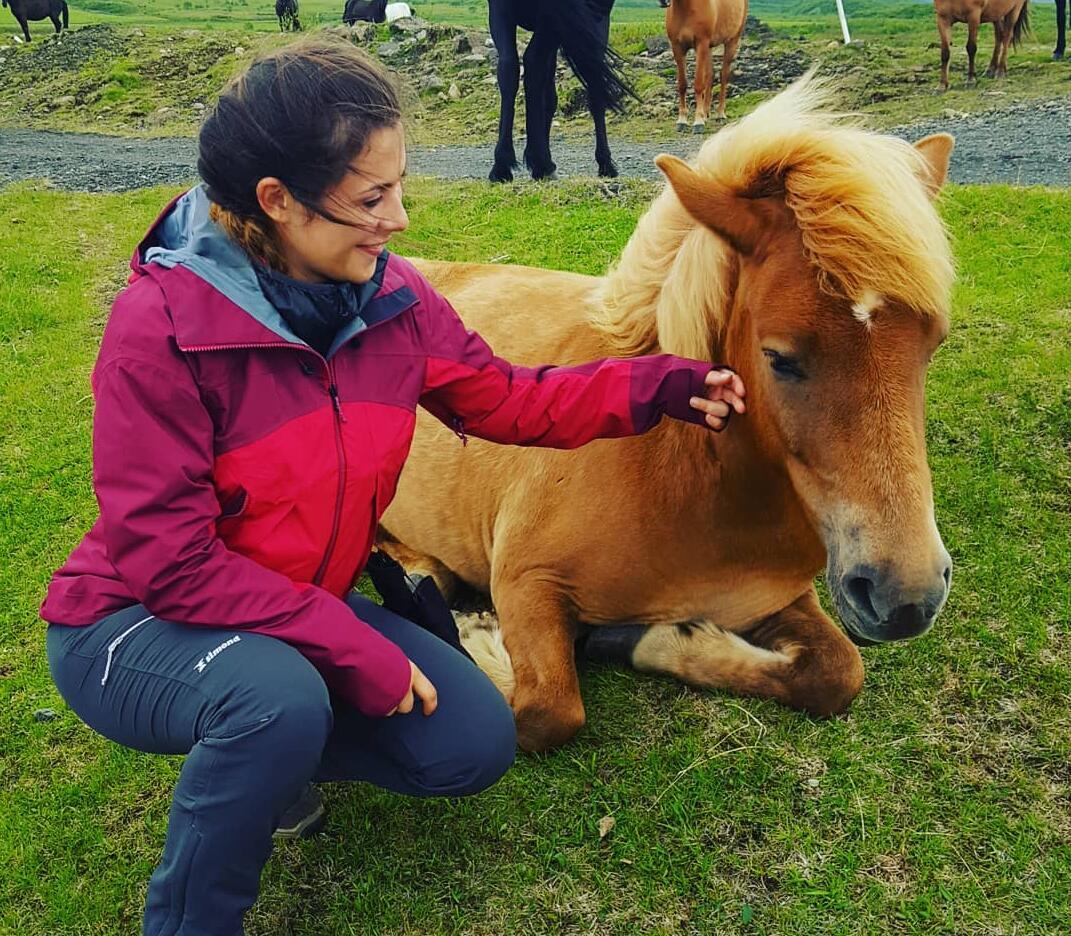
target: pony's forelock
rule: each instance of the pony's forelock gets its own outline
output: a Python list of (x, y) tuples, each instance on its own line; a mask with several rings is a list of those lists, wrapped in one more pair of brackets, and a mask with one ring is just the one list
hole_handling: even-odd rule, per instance
[[(693, 168), (720, 188), (743, 196), (781, 192), (799, 227), (807, 256), (819, 270), (819, 287), (848, 301), (848, 308), (876, 294), (928, 317), (946, 314), (954, 271), (947, 233), (925, 187), (925, 158), (907, 142), (863, 129), (856, 118), (830, 111), (828, 86), (811, 73), (737, 123), (708, 140), (692, 161)], [(719, 287), (734, 256), (722, 240), (694, 221), (686, 212), (669, 185), (645, 213), (605, 283), (597, 324), (622, 353), (641, 353), (658, 348), (680, 354), (707, 354), (725, 319), (725, 298)]]

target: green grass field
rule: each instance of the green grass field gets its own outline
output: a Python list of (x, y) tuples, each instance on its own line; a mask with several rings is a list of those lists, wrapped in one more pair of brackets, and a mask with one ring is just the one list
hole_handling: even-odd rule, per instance
[[(691, 691), (671, 681), (593, 667), (582, 676), (590, 725), (574, 743), (548, 756), (523, 756), (502, 782), (476, 800), (416, 803), (359, 785), (326, 787), (330, 817), (326, 836), (276, 850), (248, 930), (252, 934), (323, 934), (768, 933), (1067, 934), (1071, 917), (1071, 388), (1071, 193), (1036, 189), (952, 188), (942, 202), (960, 263), (951, 334), (930, 370), (928, 427), (938, 521), (957, 566), (950, 603), (932, 634), (907, 645), (866, 651), (866, 688), (847, 716), (819, 722), (766, 703)], [(46, 581), (96, 515), (90, 480), (90, 371), (109, 299), (123, 282), (124, 258), (170, 192), (94, 197), (21, 187), (0, 193), (0, 555), (0, 869), (0, 934), (82, 936), (136, 932), (145, 884), (162, 845), (169, 793), (181, 759), (137, 754), (95, 736), (62, 704), (48, 677), (37, 610)], [(400, 250), (445, 259), (486, 260), (505, 253), (513, 261), (598, 273), (617, 252), (654, 188), (632, 183), (615, 196), (593, 183), (489, 188), (414, 181), (408, 194), (413, 225)], [(597, 822), (609, 814), (617, 827), (600, 841)], [(34, 721), (42, 706), (60, 713), (56, 721)]]
[[(0, 125), (141, 135), (194, 134), (203, 113), (197, 106), (211, 104), (222, 83), (257, 51), (290, 41), (278, 32), (271, 1), (260, 0), (161, 0), (144, 13), (132, 0), (89, 0), (72, 11), (73, 32), (57, 43), (49, 38), (50, 24), (36, 24), (33, 46), (0, 46)], [(789, 62), (814, 63), (834, 77), (843, 108), (867, 113), (880, 127), (908, 123), (915, 119), (1001, 108), (1019, 101), (1056, 98), (1071, 94), (1071, 61), (1051, 62), (1056, 22), (1051, 4), (1034, 8), (1033, 31), (1009, 58), (1009, 78), (966, 88), (965, 27), (956, 27), (951, 92), (935, 95), (940, 57), (931, 6), (897, 0), (864, 0), (847, 4), (855, 45), (843, 46), (833, 2), (757, 0), (750, 8), (772, 31), (747, 33), (735, 67), (740, 89), (729, 98), (728, 116), (739, 117), (785, 84), (777, 69)], [(412, 92), (411, 126), (415, 143), (490, 142), (496, 134), (498, 102), (493, 65), (461, 62), (449, 42), (396, 56), (388, 61)], [(626, 70), (640, 95), (624, 116), (611, 116), (611, 135), (646, 140), (673, 136), (676, 113), (673, 60), (638, 59), (647, 38), (663, 35), (662, 12), (654, 0), (619, 0), (613, 15), (612, 43), (626, 58)], [(433, 22), (486, 31), (485, 2), (417, 3), (417, 11)], [(339, 24), (342, 2), (304, 0), (303, 17), (309, 29)], [(591, 135), (591, 121), (581, 107), (559, 115), (557, 134)], [(454, 101), (444, 93), (419, 93), (424, 79), (432, 70), (448, 85), (456, 80), (462, 97)], [(769, 82), (743, 82), (740, 76), (758, 65), (774, 69)], [(979, 64), (983, 73), (992, 50), (991, 29), (980, 33)], [(385, 26), (365, 47), (372, 52), (391, 35)], [(574, 94), (577, 83), (570, 78), (563, 86), (563, 102)]]

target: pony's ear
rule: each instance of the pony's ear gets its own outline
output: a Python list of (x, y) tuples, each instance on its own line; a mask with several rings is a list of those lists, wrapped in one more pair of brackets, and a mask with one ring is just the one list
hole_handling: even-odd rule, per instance
[(923, 156), (926, 166), (926, 172), (922, 180), (932, 198), (935, 198), (947, 179), (951, 156), (955, 142), (953, 137), (946, 133), (937, 133), (922, 138), (914, 144), (915, 149)]
[(747, 255), (753, 252), (768, 224), (759, 205), (754, 200), (734, 195), (698, 173), (682, 160), (669, 154), (661, 154), (654, 159), (687, 212), (697, 221), (725, 239), (738, 252)]

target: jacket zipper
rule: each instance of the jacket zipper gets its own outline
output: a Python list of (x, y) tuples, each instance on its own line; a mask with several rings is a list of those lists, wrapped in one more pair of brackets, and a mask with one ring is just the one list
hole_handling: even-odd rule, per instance
[(346, 420), (339, 397), (333, 365), (331, 361), (325, 361), (328, 381), (328, 392), (333, 404), (335, 436), (339, 470), (339, 480), (331, 532), (323, 558), (312, 581), (313, 585), (321, 585), (337, 540), (341, 519), (345, 488), (347, 466), (342, 431), (342, 425)]
[(101, 686), (105, 686), (109, 676), (115, 651), (126, 637), (141, 626), (154, 618), (155, 614), (145, 617), (124, 631), (110, 643), (107, 648), (107, 653), (106, 662), (103, 675), (101, 681)]

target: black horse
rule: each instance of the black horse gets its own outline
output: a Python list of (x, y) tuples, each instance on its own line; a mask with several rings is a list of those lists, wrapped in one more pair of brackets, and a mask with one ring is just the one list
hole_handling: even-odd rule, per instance
[(1053, 55), (1054, 59), (1059, 60), (1064, 58), (1066, 39), (1066, 30), (1071, 18), (1068, 14), (1068, 4), (1067, 0), (1055, 0), (1057, 24), (1057, 43)]
[(359, 21), (364, 21), (376, 23), (383, 23), (386, 19), (386, 10), (387, 0), (346, 0), (343, 16), (343, 22), (350, 26)]
[(275, 7), (275, 13), (278, 18), (281, 31), (299, 31), (302, 29), (298, 16), (299, 11), (298, 0), (276, 0)]
[(489, 0), (489, 22), (491, 35), (498, 52), (497, 76), (501, 100), (498, 139), (489, 178), (493, 181), (510, 181), (517, 163), (512, 137), (520, 64), (517, 52), (517, 27), (533, 32), (523, 57), (526, 122), (525, 163), (534, 179), (553, 177), (556, 167), (550, 152), (550, 128), (557, 106), (555, 75), (559, 48), (586, 91), (596, 133), (596, 158), (600, 176), (615, 177), (618, 173), (607, 142), (605, 116), (607, 108), (620, 112), (626, 95), (635, 95), (620, 73), (620, 59), (609, 47), (609, 22), (614, 0)]
[(0, 0), (5, 7), (10, 6), (12, 13), (20, 25), (27, 43), (32, 42), (28, 26), (28, 20), (36, 21), (50, 19), (54, 25), (56, 34), (60, 33), (62, 28), (69, 28), (69, 13), (67, 3), (63, 0), (9, 0)]

